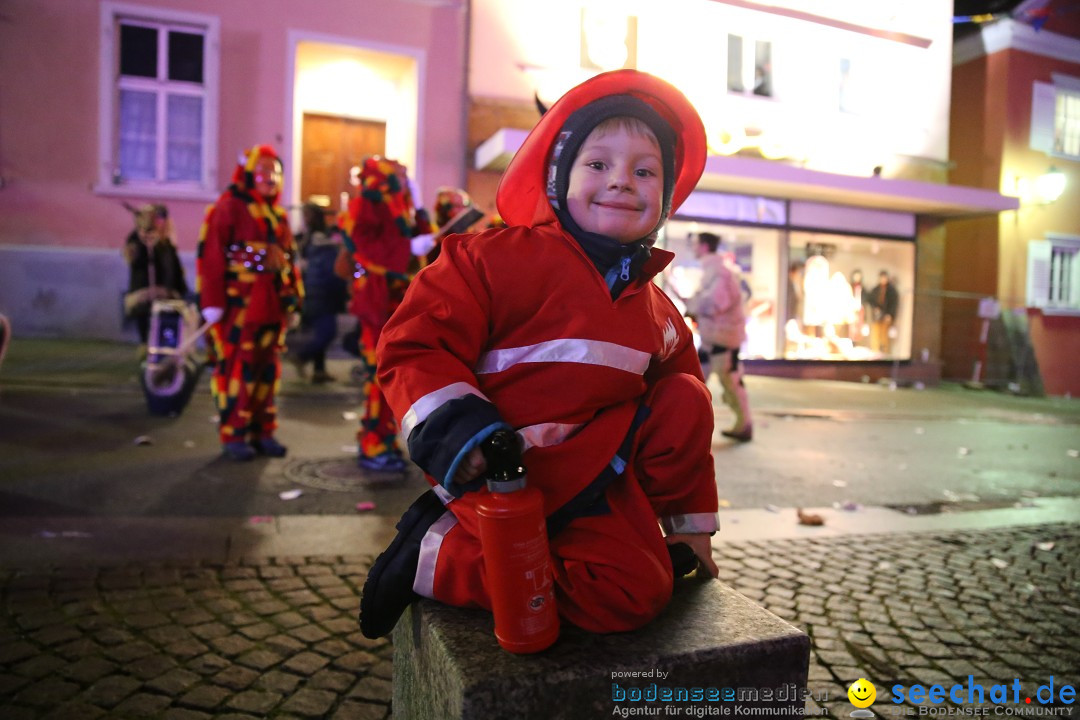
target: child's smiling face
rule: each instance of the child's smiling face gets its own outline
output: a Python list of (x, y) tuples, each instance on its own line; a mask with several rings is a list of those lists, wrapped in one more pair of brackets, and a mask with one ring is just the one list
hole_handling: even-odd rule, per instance
[(583, 230), (609, 237), (623, 244), (641, 240), (654, 230), (659, 222), (662, 208), (663, 184), (661, 151), (652, 132), (644, 128), (636, 131), (629, 122), (613, 122), (593, 130), (583, 143), (571, 167), (567, 193), (567, 208), (571, 216)]

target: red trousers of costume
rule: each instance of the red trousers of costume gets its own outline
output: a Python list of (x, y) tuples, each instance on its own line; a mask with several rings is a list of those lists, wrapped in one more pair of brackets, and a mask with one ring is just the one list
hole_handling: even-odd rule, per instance
[[(574, 519), (550, 541), (558, 610), (563, 619), (591, 632), (619, 632), (639, 628), (654, 618), (668, 604), (673, 586), (673, 570), (658, 518), (703, 495), (715, 497), (711, 451), (712, 401), (703, 383), (687, 375), (672, 375), (657, 382), (644, 399), (651, 412), (637, 431), (626, 472), (607, 488), (605, 498), (611, 512)], [(448, 511), (424, 537), (415, 590), (448, 605), (491, 607), (474, 505), (477, 492), (449, 503)], [(429, 561), (438, 553), (432, 570)]]
[(383, 327), (392, 313), (401, 303), (408, 281), (400, 277), (367, 273), (359, 287), (354, 287), (353, 312), (358, 317), (362, 331), (361, 341), (361, 359), (367, 371), (367, 378), (362, 389), (365, 405), (364, 412), (357, 435), (358, 449), (361, 457), (374, 458), (387, 453), (401, 454), (397, 439), (398, 427), (392, 411), (386, 403), (377, 379), (377, 364), (376, 349)]
[(398, 426), (392, 412), (385, 402), (380, 385), (377, 380), (376, 348), (381, 328), (374, 328), (363, 324), (361, 357), (367, 371), (367, 376), (362, 389), (365, 405), (364, 412), (357, 435), (359, 452), (362, 457), (373, 458), (388, 453), (400, 453), (397, 442)]
[(222, 444), (272, 436), (277, 427), (275, 397), (280, 375), (279, 353), (283, 345), (284, 329), (282, 323), (264, 324), (231, 324), (223, 320), (210, 328), (215, 360), (211, 384), (212, 393), (219, 415), (219, 433)]

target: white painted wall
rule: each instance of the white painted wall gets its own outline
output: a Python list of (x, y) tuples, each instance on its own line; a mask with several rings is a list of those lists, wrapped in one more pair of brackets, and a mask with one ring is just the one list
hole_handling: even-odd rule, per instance
[[(809, 3), (792, 0), (770, 1), (770, 5), (829, 18), (825, 23), (729, 5), (720, 0), (678, 0), (662, 3), (639, 0), (473, 0), (469, 87), (473, 97), (530, 100), (535, 89), (548, 103), (596, 71), (580, 68), (581, 5), (608, 15), (637, 15), (637, 68), (667, 79), (685, 92), (701, 113), (712, 141), (722, 137), (725, 127), (758, 127), (779, 144), (783, 155), (817, 170), (868, 176), (875, 165), (889, 167), (909, 156), (943, 162), (947, 160), (952, 34), (951, 4), (940, 0), (910, 0), (901, 4), (843, 0)], [(774, 98), (739, 96), (726, 92), (726, 35), (730, 33), (772, 41)], [(851, 113), (839, 109), (841, 57), (851, 59)], [(835, 25), (859, 26), (895, 34), (891, 39)]]

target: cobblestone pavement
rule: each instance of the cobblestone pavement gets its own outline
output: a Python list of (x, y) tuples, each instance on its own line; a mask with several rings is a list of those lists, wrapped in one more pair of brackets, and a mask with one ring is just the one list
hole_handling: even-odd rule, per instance
[(158, 564), (99, 569), (1, 570), (3, 623), (0, 627), (0, 719), (47, 718), (74, 720), (151, 717), (172, 720), (284, 718), (380, 719), (390, 716), (392, 645), (386, 640), (371, 641), (360, 635), (356, 619), (359, 592), (370, 558), (310, 557), (267, 560), (250, 565)]
[[(828, 698), (807, 704), (814, 714), (824, 710), (830, 718), (850, 717), (847, 687), (862, 676), (877, 687), (877, 700), (872, 708), (880, 718), (919, 713), (919, 709), (946, 708), (951, 704), (895, 704), (888, 689), (895, 685), (965, 684), (964, 698), (969, 675), (988, 692), (995, 683), (1011, 685), (1015, 679), (1021, 680), (1020, 704), (1053, 676), (1056, 685), (1077, 687), (1080, 675), (1080, 526), (1059, 524), (983, 531), (857, 536), (812, 540), (747, 542), (723, 546), (720, 553), (721, 580), (810, 634), (813, 646), (808, 686), (815, 698)], [(983, 706), (994, 716), (996, 709), (985, 694)]]
[[(370, 641), (359, 635), (355, 619), (359, 592), (370, 557), (296, 557), (227, 565), (159, 563), (103, 568), (0, 569), (0, 716), (3, 720), (161, 717), (170, 720), (281, 718), (390, 718), (392, 647), (386, 640)], [(848, 718), (847, 686), (861, 676), (876, 684), (878, 718), (918, 712), (918, 705), (891, 703), (892, 685), (967, 683), (968, 676), (985, 687), (1022, 681), (1021, 702), (1053, 677), (1056, 687), (1080, 682), (1080, 525), (1062, 524), (992, 530), (724, 543), (717, 552), (723, 581), (808, 632), (813, 642), (809, 689), (817, 700), (807, 703), (812, 713)]]

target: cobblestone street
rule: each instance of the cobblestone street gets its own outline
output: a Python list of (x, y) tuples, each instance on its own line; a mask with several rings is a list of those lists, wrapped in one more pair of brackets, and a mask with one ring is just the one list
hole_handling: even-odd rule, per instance
[[(0, 630), (0, 691), (4, 720), (149, 717), (175, 720), (281, 718), (377, 719), (391, 716), (392, 645), (361, 637), (354, 618), (368, 557), (294, 557), (227, 565), (161, 563), (98, 569), (1, 570), (3, 626)], [(983, 531), (862, 535), (826, 539), (747, 541), (720, 545), (716, 553), (723, 581), (809, 633), (813, 643), (810, 673), (811, 712), (837, 718), (850, 716), (846, 687), (861, 676), (873, 681), (878, 693), (873, 710), (881, 717), (918, 713), (918, 704), (893, 704), (889, 690), (894, 685), (968, 684), (968, 676), (986, 688), (1021, 681), (1020, 703), (1053, 678), (1056, 688), (1080, 682), (1080, 567), (1080, 526), (1059, 524)]]
[(855, 536), (839, 539), (748, 542), (725, 546), (718, 561), (723, 581), (808, 633), (813, 643), (808, 687), (831, 717), (849, 717), (848, 685), (863, 676), (878, 688), (874, 710), (882, 717), (916, 714), (920, 705), (893, 703), (888, 689), (894, 685), (966, 685), (969, 674), (989, 692), (991, 685), (1022, 681), (1021, 704), (1053, 676), (1057, 686), (1080, 682), (1080, 560), (1080, 526), (1047, 525), (987, 531)]

